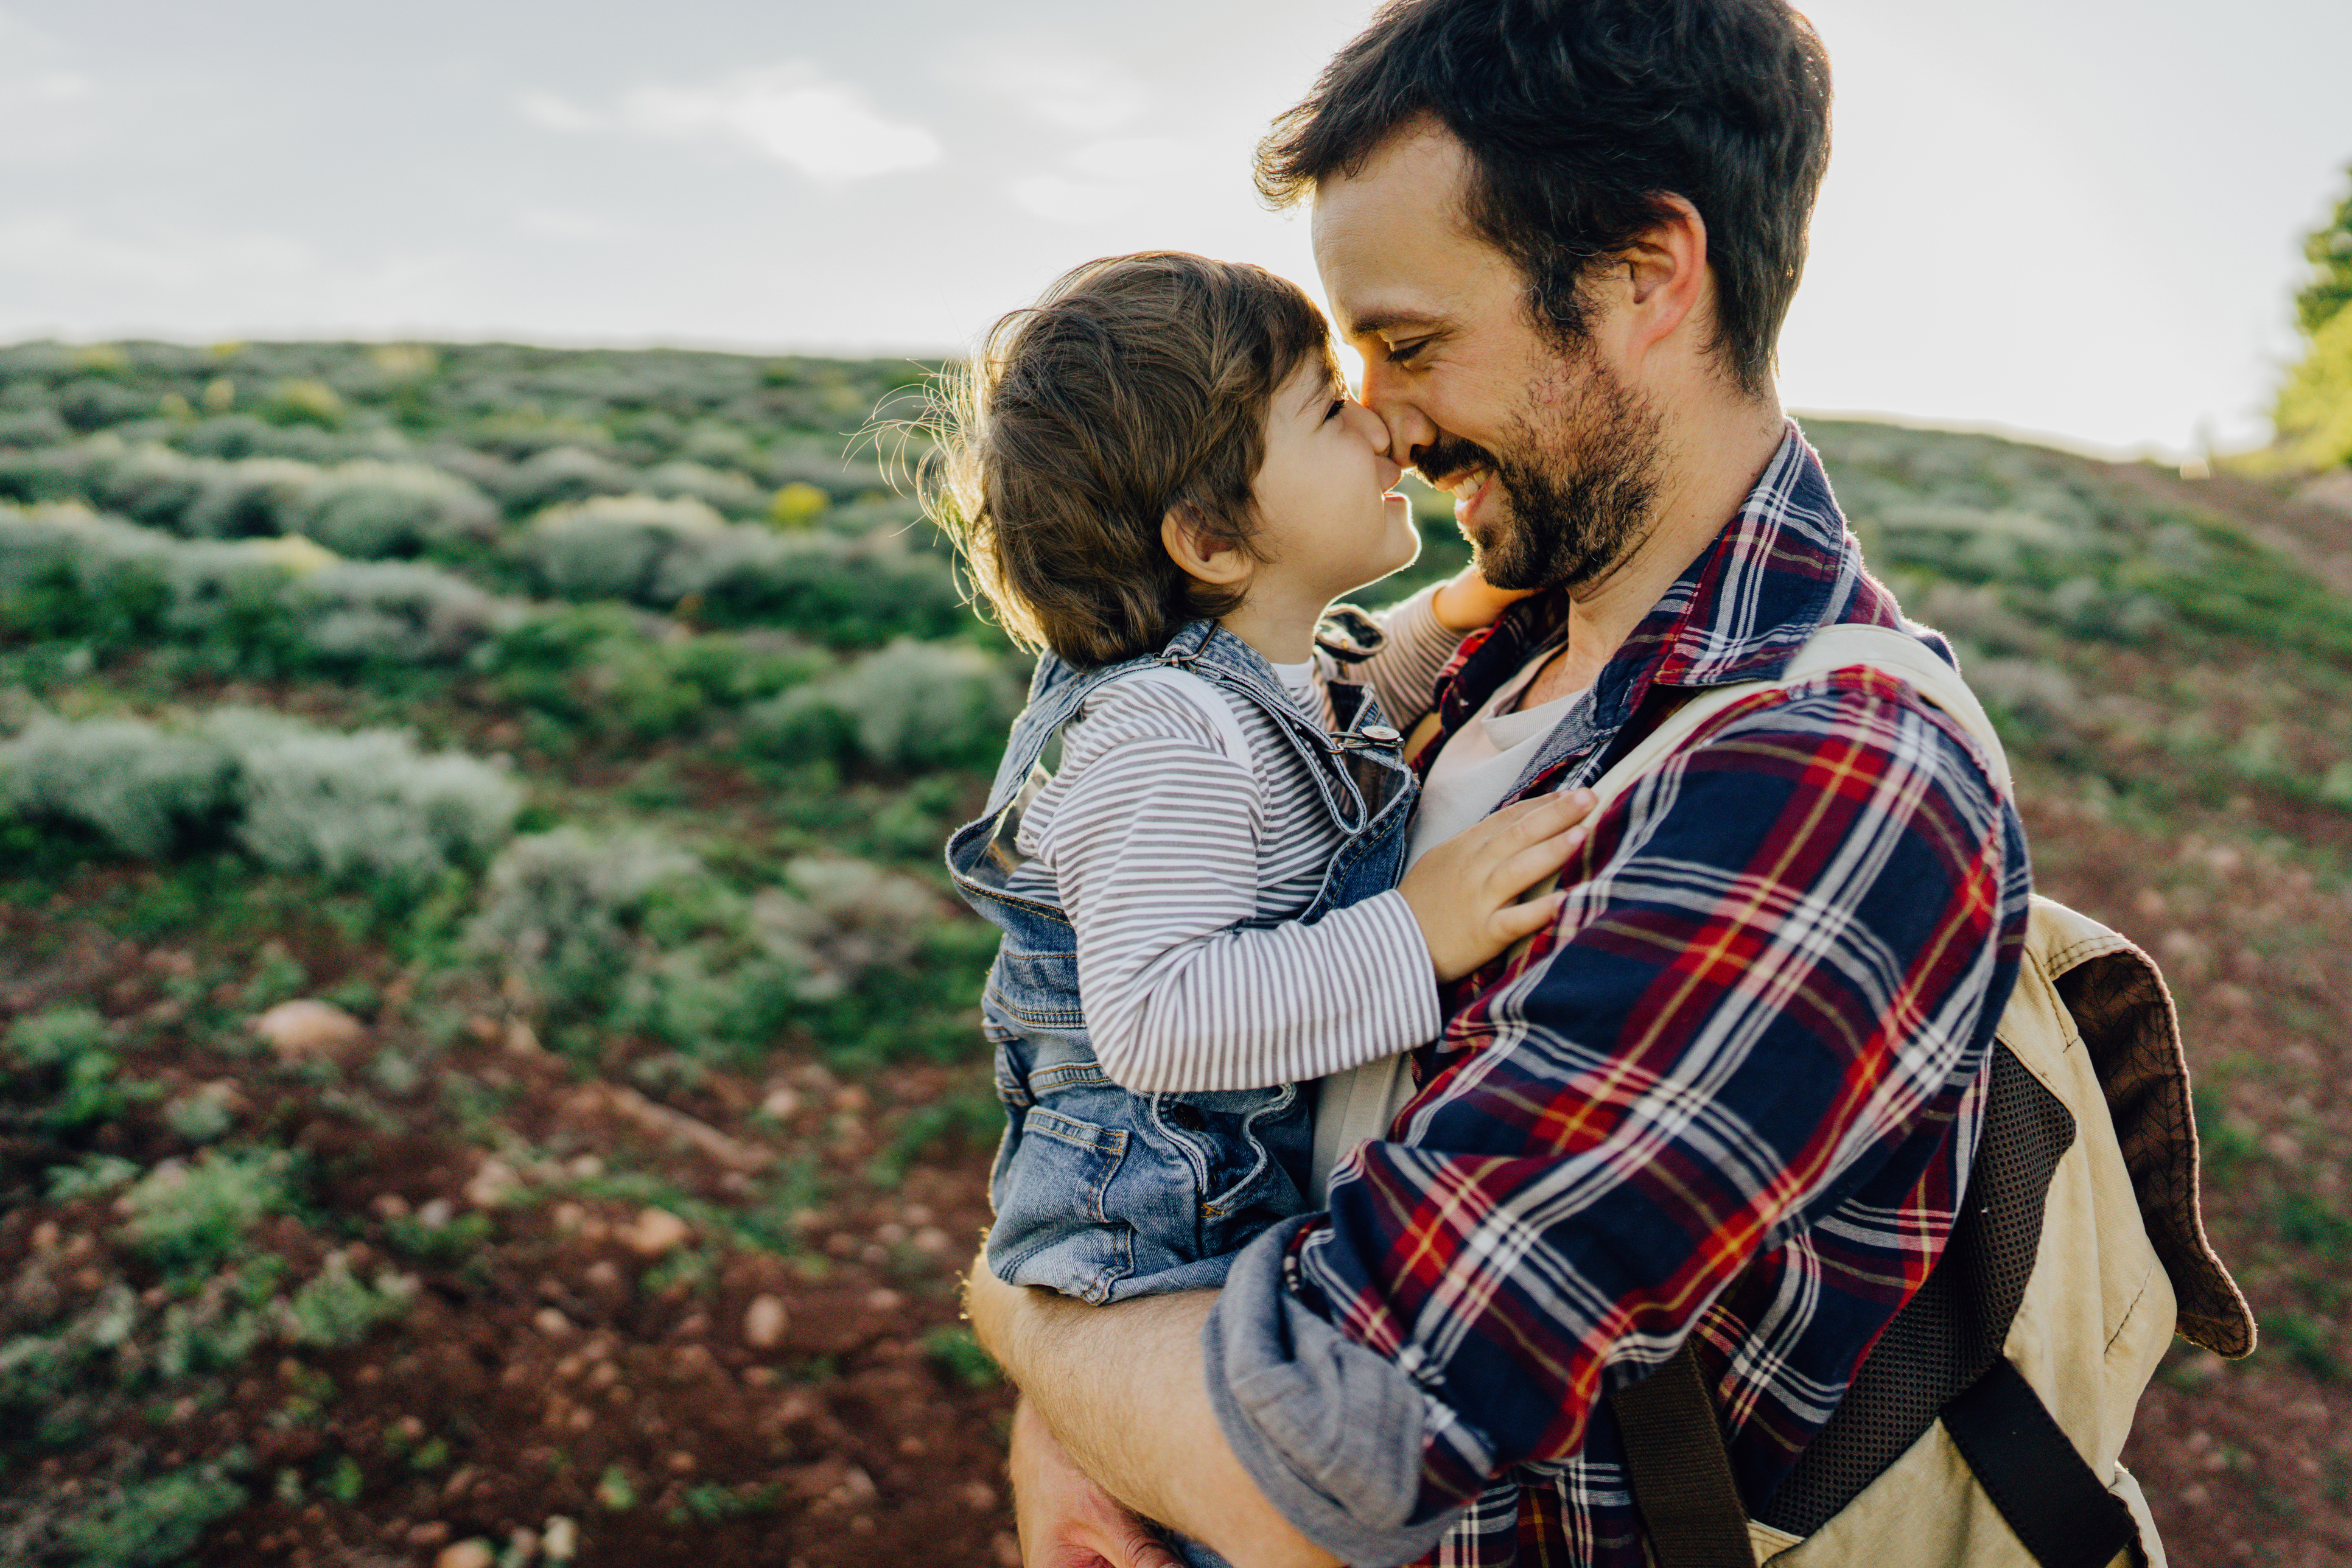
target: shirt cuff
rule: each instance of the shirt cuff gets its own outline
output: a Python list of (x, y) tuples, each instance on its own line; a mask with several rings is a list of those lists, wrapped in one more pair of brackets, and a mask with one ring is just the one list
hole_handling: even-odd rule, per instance
[(1202, 1332), (1208, 1394), (1227, 1442), (1265, 1499), (1307, 1540), (1358, 1568), (1387, 1568), (1427, 1555), (1468, 1504), (1418, 1517), (1426, 1398), (1405, 1373), (1380, 1354), (1352, 1342), (1299, 1303), (1283, 1283), (1287, 1249), (1298, 1230), (1322, 1217), (1304, 1215), (1273, 1226), (1235, 1257), (1223, 1289)]

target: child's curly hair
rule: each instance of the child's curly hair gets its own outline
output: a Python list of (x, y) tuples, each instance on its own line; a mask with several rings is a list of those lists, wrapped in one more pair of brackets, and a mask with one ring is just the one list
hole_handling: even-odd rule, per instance
[(1096, 259), (1064, 275), (1035, 305), (1003, 316), (991, 330), (968, 370), (949, 377), (929, 426), (941, 448), (922, 471), (926, 510), (956, 542), (973, 583), (1014, 640), (1088, 668), (1158, 650), (1185, 620), (1230, 613), (1243, 595), (1192, 579), (1167, 554), (1162, 520), (1175, 510), (1212, 540), (1248, 549), (1258, 522), (1251, 486), (1265, 456), (1266, 415), (1274, 394), (1301, 363), (1317, 357), (1336, 369), (1323, 315), (1298, 287), (1259, 268), (1171, 251)]

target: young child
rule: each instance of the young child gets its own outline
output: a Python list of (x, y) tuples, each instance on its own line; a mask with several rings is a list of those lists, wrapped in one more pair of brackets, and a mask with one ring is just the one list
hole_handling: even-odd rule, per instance
[(947, 857), (962, 896), (1004, 932), (982, 1005), (1009, 1121), (992, 1174), (989, 1265), (1001, 1279), (1101, 1302), (1221, 1283), (1232, 1254), (1276, 1219), (1322, 1205), (1308, 1179), (1313, 1079), (1422, 1045), (1441, 1028), (1436, 989), (1554, 918), (1560, 896), (1513, 902), (1575, 847), (1580, 806), (1555, 797), (1513, 806), (1429, 851), (1399, 883), (1416, 784), (1400, 757), (1400, 729), (1419, 718), (1464, 632), (1489, 623), (1510, 599), (1468, 572), (1372, 619), (1349, 609), (1318, 629), (1334, 598), (1411, 563), (1419, 541), (1380, 419), (1346, 395), (1319, 312), (1297, 288), (1258, 268), (1175, 253), (1089, 262), (993, 328), (945, 431), (932, 512), (956, 537), (976, 584), (1013, 637), (1045, 650), (982, 816), (954, 835)]

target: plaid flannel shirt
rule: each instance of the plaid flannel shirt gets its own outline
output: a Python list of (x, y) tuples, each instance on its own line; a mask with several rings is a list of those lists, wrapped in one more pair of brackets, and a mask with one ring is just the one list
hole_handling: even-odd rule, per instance
[[(1948, 1236), (1980, 1125), (1981, 1068), (2021, 953), (2030, 884), (2022, 828), (1963, 733), (1895, 679), (1852, 669), (1740, 701), (1595, 819), (1588, 844), (1562, 878), (1572, 895), (1558, 929), (1454, 988), (1445, 1034), (1414, 1061), (1421, 1089), (1384, 1142), (1364, 1145), (1332, 1181), (1329, 1213), (1286, 1222), (1243, 1253), (1204, 1335), (1212, 1398), (1238, 1455), (1267, 1494), (1309, 1537), (1359, 1564), (1420, 1560), (1456, 1568), (1638, 1568), (1644, 1555), (1605, 1393), (1640, 1379), (1694, 1335), (1746, 1503), (1757, 1511), (1835, 1407), (1865, 1351), (1926, 1278)], [(1904, 627), (1951, 656), (1866, 574), (1817, 458), (1793, 426), (1738, 513), (1628, 639), (1548, 742), (1510, 799), (1592, 781), (1693, 689), (1774, 677), (1819, 626), (1859, 623)], [(1447, 734), (1559, 632), (1568, 605), (1557, 593), (1528, 599), (1459, 653), (1439, 689)]]

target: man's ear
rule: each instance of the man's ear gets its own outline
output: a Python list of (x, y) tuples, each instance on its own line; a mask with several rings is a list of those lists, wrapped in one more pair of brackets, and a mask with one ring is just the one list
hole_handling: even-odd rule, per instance
[(1255, 559), (1236, 544), (1204, 528), (1199, 520), (1185, 508), (1176, 507), (1163, 514), (1162, 541), (1171, 559), (1190, 576), (1213, 586), (1230, 587), (1245, 582), (1255, 567)]
[(1660, 197), (1661, 214), (1621, 256), (1622, 300), (1628, 314), (1624, 326), (1628, 350), (1636, 357), (1682, 327), (1703, 304), (1713, 309), (1706, 222), (1692, 204), (1677, 195)]

